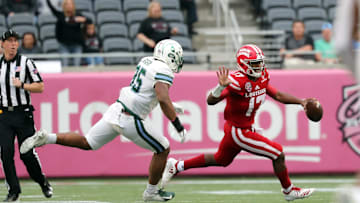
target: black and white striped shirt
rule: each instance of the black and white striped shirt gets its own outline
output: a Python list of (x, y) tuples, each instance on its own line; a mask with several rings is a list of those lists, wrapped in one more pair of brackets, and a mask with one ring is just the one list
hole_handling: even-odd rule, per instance
[(10, 61), (6, 61), (3, 55), (0, 60), (0, 107), (8, 107), (26, 105), (31, 105), (30, 92), (21, 88), (18, 88), (13, 85), (12, 78), (16, 77), (20, 79), (24, 83), (42, 82), (42, 79), (32, 59), (28, 58), (25, 56), (18, 54)]

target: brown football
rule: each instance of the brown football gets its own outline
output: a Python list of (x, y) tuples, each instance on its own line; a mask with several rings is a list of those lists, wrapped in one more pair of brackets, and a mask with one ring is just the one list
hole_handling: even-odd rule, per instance
[(323, 110), (321, 105), (319, 101), (315, 99), (311, 99), (307, 102), (306, 107), (306, 114), (309, 120), (310, 119), (312, 121), (317, 122), (321, 120), (323, 114)]

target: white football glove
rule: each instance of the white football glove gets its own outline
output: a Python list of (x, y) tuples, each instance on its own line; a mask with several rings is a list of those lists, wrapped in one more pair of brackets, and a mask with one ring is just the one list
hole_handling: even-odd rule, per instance
[(185, 128), (183, 128), (185, 129), (180, 132), (178, 132), (174, 129), (171, 133), (172, 134), (171, 137), (175, 137), (176, 135), (180, 137), (180, 142), (183, 143), (186, 141), (187, 137), (187, 132)]
[(174, 102), (172, 102), (173, 105), (175, 109), (175, 112), (179, 114), (184, 114), (184, 108), (180, 105)]

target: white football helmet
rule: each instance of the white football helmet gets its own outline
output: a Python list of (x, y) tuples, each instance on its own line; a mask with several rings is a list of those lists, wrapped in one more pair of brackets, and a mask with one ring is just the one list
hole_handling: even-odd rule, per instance
[(154, 49), (154, 57), (157, 59), (162, 61), (167, 64), (174, 73), (178, 73), (181, 71), (183, 63), (183, 50), (180, 44), (174, 40), (169, 39), (165, 39), (157, 43), (157, 44)]

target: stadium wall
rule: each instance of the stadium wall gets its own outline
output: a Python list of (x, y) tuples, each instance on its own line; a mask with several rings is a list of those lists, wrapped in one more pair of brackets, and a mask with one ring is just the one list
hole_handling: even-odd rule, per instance
[[(265, 135), (284, 146), (288, 168), (291, 173), (331, 173), (356, 172), (360, 167), (359, 157), (360, 151), (360, 136), (351, 136), (359, 134), (359, 113), (355, 114), (351, 109), (355, 106), (353, 96), (357, 87), (353, 86), (354, 80), (349, 72), (342, 70), (296, 70), (282, 71), (272, 70), (271, 75), (271, 84), (281, 91), (288, 92), (301, 98), (314, 97), (319, 99), (324, 109), (323, 121), (316, 123), (308, 121), (301, 107), (294, 105), (282, 105), (268, 98), (260, 110), (256, 119), (259, 127), (263, 128)], [(43, 74), (45, 85), (45, 90), (43, 94), (33, 94), (33, 103), (36, 109), (35, 114), (36, 127), (45, 129), (49, 132), (79, 131), (84, 135), (101, 116), (110, 104), (116, 101), (121, 88), (129, 84), (133, 73), (127, 72), (104, 72), (102, 73), (79, 73)], [(171, 144), (171, 156), (180, 159), (185, 159), (200, 153), (216, 152), (217, 147), (222, 136), (224, 102), (214, 106), (206, 106), (206, 95), (217, 82), (216, 74), (212, 72), (185, 72), (176, 76), (173, 86), (170, 91), (172, 99), (186, 108), (186, 114), (178, 116), (189, 130), (190, 140), (182, 145), (177, 137), (170, 137), (171, 124), (162, 114), (160, 108), (156, 108), (151, 117), (154, 127), (162, 129), (163, 134), (168, 138)], [(48, 145), (37, 149), (45, 174), (51, 177), (94, 176), (130, 176), (147, 175), (148, 167), (152, 154), (121, 137), (119, 137), (96, 151), (85, 151), (54, 145)], [(254, 156), (246, 152), (241, 152), (228, 168), (214, 167), (186, 171), (184, 174), (272, 174), (272, 162), (261, 157)], [(17, 150), (15, 157), (18, 176), (28, 177), (26, 170), (19, 158)], [(0, 178), (5, 176), (0, 170)]]

